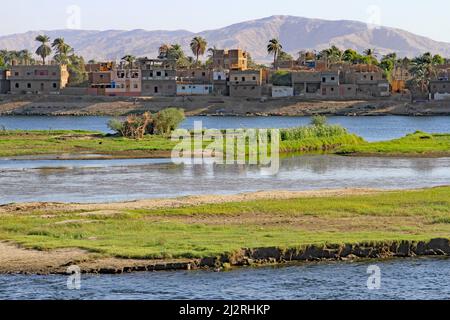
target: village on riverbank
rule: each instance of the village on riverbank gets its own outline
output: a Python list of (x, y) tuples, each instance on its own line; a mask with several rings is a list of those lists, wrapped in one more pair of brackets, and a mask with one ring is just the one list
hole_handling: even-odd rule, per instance
[[(441, 56), (426, 53), (413, 59), (398, 57), (394, 52), (378, 58), (376, 49), (367, 49), (362, 54), (350, 49), (345, 50), (332, 46), (319, 52), (306, 50), (298, 53), (297, 58), (283, 50), (283, 45), (276, 39), (268, 40), (267, 53), (273, 55), (273, 63), (269, 66), (259, 64), (252, 60), (251, 53), (241, 49), (229, 49), (209, 48), (205, 39), (196, 36), (190, 44), (194, 57), (188, 57), (179, 44), (162, 44), (159, 50), (159, 56), (154, 58), (125, 55), (121, 61), (85, 61), (83, 57), (76, 55), (74, 49), (61, 38), (55, 39), (52, 43), (47, 36), (41, 35), (35, 39), (41, 43), (36, 52), (41, 59), (37, 61), (28, 50), (16, 51), (0, 50), (0, 95), (0, 113), (5, 114), (124, 114), (135, 113), (172, 106), (185, 108), (193, 114), (309, 115), (317, 113), (351, 115), (394, 114), (424, 115), (431, 114), (448, 114), (450, 109), (449, 61)], [(200, 60), (206, 54), (206, 60)]]

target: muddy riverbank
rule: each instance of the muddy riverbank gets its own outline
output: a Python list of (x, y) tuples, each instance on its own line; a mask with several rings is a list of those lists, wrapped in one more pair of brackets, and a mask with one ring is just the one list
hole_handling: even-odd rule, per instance
[(77, 249), (65, 249), (50, 251), (41, 251), (24, 249), (12, 244), (0, 243), (0, 274), (36, 274), (40, 275), (55, 274), (66, 274), (68, 267), (77, 265), (82, 273), (95, 274), (118, 274), (136, 272), (177, 271), (185, 270), (189, 271), (201, 269), (205, 270), (224, 271), (234, 268), (276, 265), (280, 266), (303, 262), (338, 261), (355, 261), (371, 259), (382, 260), (396, 258), (450, 256), (450, 240), (440, 238), (427, 241), (416, 242), (412, 241), (350, 244), (332, 244), (321, 246), (313, 245), (300, 248), (266, 248), (244, 249), (230, 254), (200, 259), (141, 260), (100, 257), (96, 254)]
[(131, 98), (109, 97), (71, 96), (22, 96), (0, 95), (0, 115), (28, 115), (79, 116), (118, 116), (149, 111), (155, 112), (168, 107), (175, 107), (184, 108), (188, 115), (219, 115), (247, 116), (251, 115), (270, 116), (307, 116), (318, 114), (345, 116), (364, 116), (397, 115), (415, 116), (450, 115), (450, 102), (429, 102), (411, 103), (408, 99), (396, 98), (371, 99), (367, 100), (340, 100), (332, 101), (316, 99), (312, 100), (306, 100), (300, 97), (293, 97), (278, 99), (248, 99), (225, 97), (145, 97)]

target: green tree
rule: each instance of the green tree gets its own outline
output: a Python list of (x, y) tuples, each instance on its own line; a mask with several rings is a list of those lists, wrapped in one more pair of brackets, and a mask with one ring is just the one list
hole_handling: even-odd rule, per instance
[(49, 44), (50, 42), (50, 38), (46, 35), (38, 35), (35, 40), (41, 43), (41, 45), (37, 48), (36, 53), (36, 54), (42, 58), (42, 62), (45, 66), (45, 61), (47, 57), (51, 55), (52, 50)]
[(88, 77), (85, 68), (85, 62), (83, 57), (73, 54), (71, 54), (68, 58), (69, 83), (70, 86), (87, 86), (88, 84)]
[(342, 60), (349, 63), (357, 63), (358, 59), (359, 59), (359, 55), (355, 50), (351, 49), (346, 49), (348, 50), (345, 50), (342, 56)]
[(376, 57), (375, 49), (369, 49), (371, 48), (364, 50), (363, 55), (363, 60), (365, 64), (374, 65), (378, 65), (378, 61)]
[(438, 54), (436, 54), (435, 56), (434, 54), (432, 61), (433, 59), (433, 65), (437, 66), (438, 65), (442, 65), (446, 63), (446, 59), (444, 58)]
[(270, 40), (268, 45), (267, 46), (267, 51), (269, 54), (274, 56), (274, 61), (273, 65), (276, 70), (277, 68), (277, 63), (279, 54), (282, 52), (283, 47), (279, 40), (274, 38)]
[(185, 117), (184, 110), (175, 108), (169, 108), (161, 111), (156, 114), (154, 118), (153, 125), (154, 132), (166, 136), (170, 135), (173, 130), (177, 129), (180, 124), (184, 121)]
[(34, 63), (34, 60), (32, 55), (27, 49), (19, 51), (19, 59), (20, 57), (21, 64), (28, 65)]
[(123, 56), (121, 60), (127, 63), (127, 67), (130, 69), (133, 69), (134, 63), (136, 61), (136, 57), (132, 55), (128, 54), (128, 55)]
[(53, 50), (54, 49), (56, 53), (54, 57), (55, 61), (56, 61), (60, 64), (64, 64), (65, 65), (69, 64), (69, 55), (73, 53), (73, 48), (65, 42), (64, 38), (57, 38), (53, 41), (52, 46)]
[(193, 38), (190, 44), (191, 49), (193, 53), (196, 57), (196, 62), (198, 65), (199, 59), (199, 57), (205, 54), (207, 46), (207, 41), (203, 38), (199, 36)]
[(382, 57), (379, 66), (383, 71), (386, 78), (390, 80), (392, 76), (392, 72), (394, 71), (395, 67), (397, 64), (397, 54), (395, 53), (391, 53)]
[(432, 78), (436, 75), (435, 65), (436, 65), (432, 55), (429, 52), (415, 58), (411, 62), (411, 67), (410, 71), (413, 76), (412, 83), (419, 91), (423, 92), (427, 92), (429, 87), (429, 83)]
[(292, 80), (291, 73), (288, 71), (275, 71), (271, 76), (271, 81), (273, 85), (278, 86), (291, 86), (292, 84)]
[(326, 116), (318, 115), (314, 116), (313, 116), (311, 120), (311, 124), (312, 126), (319, 127), (327, 125), (328, 121)]
[(290, 61), (294, 60), (293, 56), (286, 52), (282, 50), (279, 54), (278, 57), (277, 61)]
[(339, 63), (343, 61), (343, 54), (344, 52), (336, 46), (333, 44), (330, 48), (322, 50), (319, 54), (319, 58), (325, 58), (327, 59), (329, 64)]

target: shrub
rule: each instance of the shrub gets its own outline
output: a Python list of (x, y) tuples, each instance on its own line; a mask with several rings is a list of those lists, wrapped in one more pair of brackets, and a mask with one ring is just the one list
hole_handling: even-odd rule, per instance
[(272, 74), (271, 79), (272, 84), (276, 86), (292, 86), (291, 73), (287, 71), (277, 71)]
[(311, 126), (302, 127), (287, 129), (282, 129), (280, 132), (282, 142), (283, 141), (295, 141), (307, 139), (312, 138), (324, 138), (340, 136), (348, 134), (348, 130), (338, 125), (309, 125)]
[(118, 134), (123, 135), (123, 124), (120, 120), (116, 119), (111, 119), (108, 123), (108, 128), (113, 131), (117, 133)]
[(141, 139), (146, 134), (152, 134), (170, 135), (170, 133), (178, 127), (185, 118), (183, 109), (169, 108), (163, 110), (155, 115), (147, 112), (140, 116), (136, 115), (131, 115), (127, 117), (125, 121), (122, 122), (117, 119), (113, 119), (108, 122), (108, 126), (111, 130), (124, 137), (136, 139)]
[(184, 110), (175, 108), (169, 108), (165, 109), (155, 115), (153, 123), (153, 129), (154, 133), (157, 133), (163, 135), (169, 135), (174, 130), (184, 121), (185, 117)]
[(316, 126), (323, 126), (327, 125), (328, 121), (326, 117), (327, 116), (315, 115), (317, 116), (313, 116), (311, 121), (311, 125)]

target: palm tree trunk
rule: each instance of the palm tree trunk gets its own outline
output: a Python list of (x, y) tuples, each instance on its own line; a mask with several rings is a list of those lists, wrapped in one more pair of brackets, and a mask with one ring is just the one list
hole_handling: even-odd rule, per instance
[(278, 65), (277, 61), (278, 55), (277, 51), (275, 51), (274, 56), (274, 69), (277, 70), (278, 68), (277, 63)]

